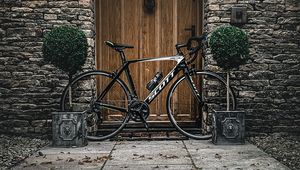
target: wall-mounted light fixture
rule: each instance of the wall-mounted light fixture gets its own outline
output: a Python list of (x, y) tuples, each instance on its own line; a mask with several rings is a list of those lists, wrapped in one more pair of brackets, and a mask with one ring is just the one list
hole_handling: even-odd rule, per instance
[(246, 24), (247, 22), (247, 9), (246, 7), (238, 6), (234, 6), (236, 7), (232, 7), (231, 16), (231, 23), (234, 24), (240, 25), (242, 24)]
[(145, 12), (149, 13), (150, 14), (154, 12), (155, 11), (155, 7), (156, 5), (155, 0), (144, 0), (144, 8)]

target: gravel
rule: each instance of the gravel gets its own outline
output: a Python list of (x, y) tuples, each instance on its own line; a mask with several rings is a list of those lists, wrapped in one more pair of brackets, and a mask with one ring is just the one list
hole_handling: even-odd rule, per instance
[(10, 136), (0, 134), (0, 170), (9, 168), (17, 164), (38, 150), (42, 147), (50, 143), (48, 142), (50, 141), (34, 138), (26, 137), (14, 136)]
[(279, 161), (283, 164), (289, 167), (290, 169), (295, 170), (300, 170), (300, 136), (283, 135), (279, 134), (271, 134), (269, 135), (257, 137), (250, 137), (249, 141), (254, 144), (267, 153)]

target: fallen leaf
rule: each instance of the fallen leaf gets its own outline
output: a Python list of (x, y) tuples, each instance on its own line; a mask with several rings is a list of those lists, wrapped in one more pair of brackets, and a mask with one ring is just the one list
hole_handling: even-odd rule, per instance
[(57, 161), (59, 161), (64, 160), (62, 159), (57, 156), (56, 162)]
[(22, 166), (25, 168), (31, 166), (36, 166), (38, 164), (34, 163), (29, 164)]
[(159, 154), (160, 156), (165, 158), (168, 159), (175, 159), (179, 157), (175, 155), (167, 155)]
[(46, 162), (41, 162), (40, 165), (52, 164), (52, 162), (50, 161), (44, 161)]
[(82, 160), (82, 162), (87, 163), (92, 163), (94, 161), (90, 160)]
[(66, 162), (71, 162), (75, 161), (75, 159), (68, 157), (66, 160)]
[(91, 157), (89, 157), (85, 155), (85, 158), (82, 159), (82, 162), (87, 163), (92, 163)]
[(159, 168), (158, 164), (157, 166), (153, 167), (155, 168)]
[(83, 159), (90, 159), (92, 158), (85, 155), (85, 158)]
[(36, 166), (38, 164), (34, 163), (32, 163), (28, 165), (32, 166)]
[(106, 156), (98, 157), (98, 155), (95, 161), (99, 163), (103, 161), (105, 161), (109, 159), (110, 161), (112, 159), (111, 156)]
[(133, 156), (139, 156), (139, 155), (134, 153)]
[(84, 165), (84, 162), (78, 161), (79, 166), (80, 165)]
[(222, 156), (218, 154), (215, 154), (215, 158), (220, 159), (222, 158)]

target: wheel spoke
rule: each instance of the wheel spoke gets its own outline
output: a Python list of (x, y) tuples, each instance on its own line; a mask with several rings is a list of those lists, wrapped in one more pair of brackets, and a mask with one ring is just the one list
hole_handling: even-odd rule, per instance
[[(192, 93), (192, 90), (188, 84), (187, 80), (183, 77), (179, 78), (172, 86), (168, 95), (167, 102), (168, 114), (171, 121), (174, 126), (183, 134), (191, 138), (198, 139), (206, 139), (210, 137), (212, 121), (212, 112), (213, 112), (219, 109), (226, 109), (226, 85), (223, 80), (219, 76), (209, 72), (202, 72), (198, 71), (198, 72), (191, 73), (191, 77), (197, 89), (202, 95), (202, 100), (203, 104), (199, 103), (195, 97)], [(235, 108), (235, 99), (231, 91), (231, 108)], [(189, 121), (189, 127), (183, 122), (186, 122)]]
[[(112, 79), (110, 74), (105, 72), (99, 71), (91, 71), (75, 77), (73, 81), (65, 89), (71, 87), (71, 93), (67, 90), (64, 91), (61, 102), (61, 107), (63, 111), (84, 111), (87, 113), (88, 131), (88, 138), (92, 140), (103, 140), (112, 137), (118, 133), (125, 125), (129, 117), (127, 113), (128, 108), (129, 94), (127, 86), (120, 80), (118, 78), (117, 80), (102, 99), (101, 101), (95, 101), (99, 95), (107, 85)], [(72, 94), (72, 98), (68, 97)], [(113, 126), (109, 126), (109, 124), (113, 124)]]

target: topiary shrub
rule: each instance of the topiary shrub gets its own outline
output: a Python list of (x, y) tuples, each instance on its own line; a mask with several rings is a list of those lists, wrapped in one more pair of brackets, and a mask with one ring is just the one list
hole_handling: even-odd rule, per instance
[(246, 63), (246, 62), (249, 58), (249, 47), (247, 35), (245, 32), (238, 28), (233, 26), (227, 25), (226, 26), (222, 26), (217, 28), (216, 30), (212, 32), (209, 43), (213, 56), (213, 58), (217, 63), (217, 65), (226, 70), (227, 70), (238, 67), (241, 65)]
[(44, 37), (43, 46), (43, 54), (45, 61), (51, 63), (57, 67), (68, 73), (69, 79), (77, 72), (81, 70), (85, 62), (87, 55), (88, 46), (87, 39), (83, 31), (82, 31), (77, 28), (69, 26), (63, 26), (55, 28)]
[(209, 45), (211, 49), (213, 55), (213, 59), (216, 61), (218, 66), (226, 70), (227, 72), (227, 111), (229, 111), (229, 83), (230, 85), (229, 78), (230, 73), (229, 71), (230, 69), (238, 67), (241, 65), (246, 63), (246, 62), (249, 58), (249, 45), (247, 35), (245, 32), (238, 28), (233, 26), (227, 25), (219, 27), (214, 31), (212, 33), (209, 41)]

